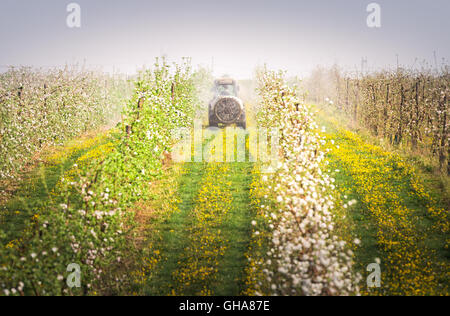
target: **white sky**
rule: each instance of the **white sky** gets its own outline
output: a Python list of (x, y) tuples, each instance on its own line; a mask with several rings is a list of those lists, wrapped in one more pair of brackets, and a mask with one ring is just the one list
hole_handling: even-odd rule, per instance
[(366, 5), (373, 1), (355, 0), (338, 1), (334, 0), (309, 1), (297, 0), (156, 0), (78, 0), (82, 10), (81, 15), (82, 26), (79, 30), (66, 27), (66, 6), (72, 1), (56, 0), (0, 0), (0, 71), (9, 65), (58, 66), (68, 63), (85, 63), (90, 66), (131, 73), (144, 64), (151, 65), (157, 55), (166, 55), (175, 60), (183, 56), (193, 57), (193, 64), (214, 65), (215, 75), (227, 74), (240, 78), (250, 77), (256, 65), (268, 63), (270, 67), (288, 69), (291, 74), (304, 74), (319, 64), (328, 65), (336, 63), (349, 68), (361, 67), (361, 57), (367, 57), (368, 67), (373, 68), (395, 66), (398, 53), (401, 65), (418, 66), (424, 58), (434, 65), (434, 51), (439, 62), (450, 57), (449, 18), (450, 0), (421, 1), (415, 0), (377, 1), (382, 7), (382, 28), (372, 30), (366, 26)]

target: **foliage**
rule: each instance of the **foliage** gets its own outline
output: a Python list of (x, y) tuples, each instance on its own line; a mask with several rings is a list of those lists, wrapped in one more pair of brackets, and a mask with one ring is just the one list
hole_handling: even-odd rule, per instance
[[(109, 142), (95, 148), (79, 158), (52, 192), (50, 200), (43, 202), (42, 211), (30, 220), (20, 242), (0, 247), (0, 287), (4, 295), (52, 295), (111, 294), (120, 292), (122, 287), (126, 287), (128, 279), (123, 270), (128, 268), (125, 257), (136, 251), (128, 243), (133, 231), (133, 213), (125, 211), (137, 201), (145, 198), (148, 184), (161, 172), (161, 161), (171, 148), (171, 128), (186, 126), (191, 122), (195, 98), (190, 65), (187, 61), (181, 66), (170, 67), (164, 60), (156, 63), (154, 69), (142, 72), (136, 83), (135, 91), (126, 109), (126, 118), (109, 137)], [(73, 262), (81, 266), (82, 288), (67, 288), (65, 281), (67, 276), (66, 267)]]
[(254, 247), (260, 245), (267, 247), (267, 252), (257, 251), (255, 257), (249, 257), (253, 263), (253, 276), (263, 275), (264, 279), (254, 280), (249, 288), (250, 293), (278, 295), (341, 295), (358, 294), (359, 290), (357, 286), (360, 277), (352, 274), (352, 253), (334, 232), (335, 227), (333, 211), (337, 203), (332, 194), (334, 179), (323, 173), (320, 166), (325, 154), (321, 149), (324, 141), (316, 132), (317, 127), (307, 107), (299, 101), (294, 88), (287, 87), (283, 73), (264, 70), (259, 73), (258, 80), (261, 103), (259, 122), (263, 126), (277, 127), (280, 132), (281, 161), (274, 173), (261, 176), (262, 185), (257, 186), (253, 194), (257, 199), (255, 203), (261, 216), (254, 233), (260, 239), (261, 230), (268, 230), (267, 239), (254, 243)]
[(0, 76), (0, 180), (16, 177), (27, 162), (44, 146), (59, 145), (79, 134), (108, 123), (120, 113), (123, 102), (123, 97), (118, 96), (117, 91), (126, 92), (127, 88), (126, 81), (99, 73), (84, 70), (75, 67), (59, 70), (34, 70), (30, 68), (12, 68)]

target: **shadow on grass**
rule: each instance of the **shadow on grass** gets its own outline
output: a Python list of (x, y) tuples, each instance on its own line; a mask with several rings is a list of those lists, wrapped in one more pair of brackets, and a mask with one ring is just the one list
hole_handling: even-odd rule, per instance
[(51, 199), (51, 193), (60, 180), (69, 169), (71, 169), (77, 160), (86, 153), (102, 144), (102, 142), (96, 144), (91, 147), (76, 151), (59, 163), (55, 164), (45, 163), (40, 163), (37, 167), (22, 175), (22, 180), (13, 195), (4, 205), (0, 206), (0, 229), (6, 233), (6, 238), (0, 241), (3, 246), (11, 241), (20, 239), (22, 233), (26, 228), (31, 218), (44, 210), (45, 206)]

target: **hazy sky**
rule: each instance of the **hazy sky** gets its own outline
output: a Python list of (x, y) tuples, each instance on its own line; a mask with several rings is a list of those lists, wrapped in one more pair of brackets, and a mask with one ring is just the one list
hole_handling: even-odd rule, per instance
[[(362, 57), (367, 57), (368, 67), (395, 66), (397, 53), (401, 64), (412, 66), (417, 58), (417, 66), (424, 58), (434, 64), (434, 50), (439, 61), (450, 58), (450, 0), (376, 0), (381, 6), (381, 28), (368, 28), (366, 24), (366, 6), (373, 1), (352, 0), (157, 0), (0, 0), (0, 71), (8, 65), (54, 66), (78, 62), (108, 70), (115, 69), (131, 73), (139, 66), (152, 63), (155, 56), (166, 54), (172, 59), (188, 56), (192, 57), (195, 64), (214, 65), (215, 74), (220, 75), (226, 73), (240, 78), (250, 76), (256, 64), (268, 63), (272, 67), (289, 69), (292, 74), (304, 74), (318, 64), (328, 65), (336, 63), (349, 67), (360, 67)], [(81, 7), (81, 28), (68, 28), (66, 24), (66, 5), (76, 1)]]

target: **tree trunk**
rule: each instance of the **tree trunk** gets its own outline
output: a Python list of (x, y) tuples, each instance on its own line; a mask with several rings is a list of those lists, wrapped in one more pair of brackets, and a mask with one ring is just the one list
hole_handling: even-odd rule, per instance
[[(444, 113), (442, 121), (442, 131), (440, 144), (439, 153), (439, 159), (440, 169), (443, 173), (444, 171), (446, 158), (450, 158), (450, 157), (447, 156), (448, 152), (446, 149), (447, 138), (448, 138), (446, 126), (447, 122), (447, 113), (444, 108), (446, 104), (447, 100), (447, 96), (444, 96), (444, 99), (442, 103), (440, 103), (440, 108)], [(447, 172), (448, 170), (448, 162), (447, 164)]]
[(401, 99), (399, 111), (399, 116), (398, 129), (394, 139), (394, 142), (397, 146), (402, 141), (403, 133), (403, 119), (404, 101), (404, 88), (402, 83), (401, 88)]
[(415, 150), (417, 149), (417, 143), (419, 124), (419, 79), (418, 79), (415, 84), (415, 117), (412, 113), (412, 119), (414, 120), (414, 124), (412, 121), (411, 124), (412, 129), (411, 134), (411, 141), (412, 149)]
[(358, 81), (356, 84), (355, 99), (355, 101), (353, 111), (353, 118), (354, 126), (358, 125), (357, 124), (357, 115), (359, 99), (359, 92), (360, 86)]
[(388, 133), (387, 132), (387, 123), (389, 118), (388, 117), (388, 109), (390, 106), (389, 101), (390, 103), (389, 96), (390, 98), (389, 92), (390, 94), (390, 85), (388, 82), (386, 85), (386, 100), (385, 105), (383, 109), (383, 136), (386, 137)]
[(349, 111), (349, 78), (347, 78), (346, 81), (346, 111)]
[(376, 93), (374, 84), (371, 85), (372, 93), (373, 109), (374, 117), (372, 122), (371, 123), (373, 132), (375, 136), (378, 136), (378, 126), (379, 120), (378, 116), (377, 103)]

